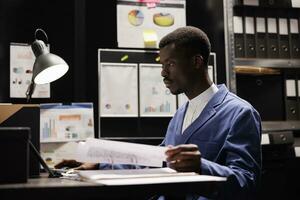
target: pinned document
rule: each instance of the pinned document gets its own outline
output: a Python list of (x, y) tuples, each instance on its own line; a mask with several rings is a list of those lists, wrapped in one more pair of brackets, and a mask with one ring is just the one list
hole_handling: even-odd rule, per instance
[(58, 104), (52, 103), (54, 104), (40, 104), (40, 111), (41, 112), (40, 119), (40, 137), (42, 143), (47, 142), (61, 142), (76, 141), (83, 140), (89, 137), (94, 137), (93, 107), (93, 103), (73, 103), (70, 105), (66, 105)]
[(154, 48), (156, 48), (157, 44), (157, 34), (154, 30), (150, 29), (147, 29), (143, 30), (143, 35), (145, 47)]
[(300, 8), (300, 0), (291, 0), (292, 7), (295, 8)]

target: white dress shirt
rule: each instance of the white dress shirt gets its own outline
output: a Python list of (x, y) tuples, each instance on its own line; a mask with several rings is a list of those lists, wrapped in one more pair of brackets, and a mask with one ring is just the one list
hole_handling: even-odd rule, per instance
[(184, 131), (184, 130), (196, 120), (194, 119), (197, 119), (209, 101), (214, 95), (218, 90), (217, 86), (214, 84), (213, 83), (210, 87), (200, 94), (194, 98), (190, 100), (189, 99), (187, 110), (185, 114), (184, 120), (182, 128), (182, 135)]

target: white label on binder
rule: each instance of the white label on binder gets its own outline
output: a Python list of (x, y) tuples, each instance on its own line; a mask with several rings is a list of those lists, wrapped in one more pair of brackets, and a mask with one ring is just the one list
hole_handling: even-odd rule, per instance
[(268, 33), (277, 33), (277, 29), (276, 18), (268, 18), (267, 21), (268, 27), (267, 25), (268, 30)]
[(279, 21), (279, 34), (282, 35), (288, 35), (288, 30), (287, 19), (283, 18), (280, 18)]
[(257, 17), (256, 20), (256, 26), (257, 32), (261, 33), (265, 33), (266, 31), (265, 23), (265, 19), (260, 17)]
[(300, 80), (298, 80), (298, 97), (300, 97)]
[(300, 157), (300, 147), (296, 147), (294, 148), (295, 152), (295, 156), (297, 157)]
[(252, 34), (256, 33), (254, 31), (254, 18), (252, 17), (245, 17), (245, 23), (246, 25), (245, 30), (246, 34)]
[(243, 21), (241, 16), (235, 16), (233, 17), (234, 29), (234, 33), (243, 33)]
[(269, 134), (262, 134), (261, 141), (261, 145), (265, 145), (270, 144)]
[(290, 33), (293, 33), (298, 34), (299, 32), (298, 19), (290, 19)]
[(286, 96), (289, 97), (296, 97), (296, 84), (295, 80), (286, 80)]
[(296, 8), (300, 8), (300, 0), (291, 0), (292, 6), (292, 7)]
[(243, 3), (245, 5), (258, 6), (259, 6), (259, 1), (257, 0), (244, 0)]

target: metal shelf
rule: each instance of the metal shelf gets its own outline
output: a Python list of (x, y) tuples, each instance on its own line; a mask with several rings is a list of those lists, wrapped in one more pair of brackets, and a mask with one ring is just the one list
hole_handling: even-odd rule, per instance
[[(243, 1), (231, 0), (223, 0), (224, 16), (224, 25), (225, 31), (224, 30), (225, 39), (225, 47), (226, 69), (226, 75), (227, 81), (226, 79), (227, 86), (231, 92), (236, 93), (237, 91), (236, 78), (235, 67), (254, 67), (284, 69), (300, 69), (300, 59), (278, 59), (268, 58), (264, 59), (254, 58), (235, 58), (234, 40), (233, 17), (234, 8), (239, 7), (249, 7), (249, 9), (264, 9), (264, 6), (256, 6), (242, 5), (241, 2)], [(292, 8), (296, 10), (300, 8)], [(278, 8), (272, 7), (275, 9), (280, 9)], [(291, 9), (290, 7), (286, 9)]]
[(264, 132), (268, 132), (285, 131), (300, 131), (300, 121), (262, 121), (262, 131)]
[(254, 59), (248, 58), (235, 58), (234, 62), (234, 66), (248, 66), (274, 68), (300, 68), (300, 59), (262, 59), (252, 58)]

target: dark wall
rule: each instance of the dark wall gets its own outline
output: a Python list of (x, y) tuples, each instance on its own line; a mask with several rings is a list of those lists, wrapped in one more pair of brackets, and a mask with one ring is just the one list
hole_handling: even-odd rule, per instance
[(34, 39), (34, 32), (36, 28), (40, 28), (44, 29), (48, 36), (52, 52), (63, 57), (70, 66), (70, 70), (67, 75), (52, 84), (51, 85), (51, 99), (33, 99), (32, 103), (46, 102), (50, 101), (63, 102), (73, 100), (73, 93), (74, 89), (73, 84), (73, 75), (74, 71), (72, 67), (74, 63), (74, 5), (68, 1), (48, 0), (39, 1), (37, 0), (1, 0), (0, 3), (0, 102), (5, 102), (24, 103), (26, 99), (9, 99), (9, 46), (10, 42), (27, 43), (31, 43)]
[[(71, 68), (65, 76), (51, 84), (51, 99), (32, 99), (31, 103), (56, 102), (93, 102), (95, 107), (95, 118), (97, 121), (98, 111), (98, 79), (97, 50), (100, 48), (117, 48), (117, 43), (116, 0), (103, 0), (99, 1), (75, 0), (70, 1), (56, 0), (0, 0), (0, 102), (25, 103), (25, 99), (9, 99), (9, 42), (31, 43), (34, 38), (34, 32), (36, 28), (41, 28), (45, 30), (48, 36), (52, 52), (64, 58)], [(223, 7), (222, 2), (215, 0), (187, 0), (186, 11), (187, 21), (187, 25), (192, 25), (203, 29), (208, 35), (212, 44), (212, 51), (217, 52), (217, 65), (218, 83), (225, 83), (225, 61), (223, 15)], [(165, 121), (159, 126), (157, 126), (160, 132), (165, 132), (166, 126)], [(97, 123), (95, 129), (98, 130)]]

